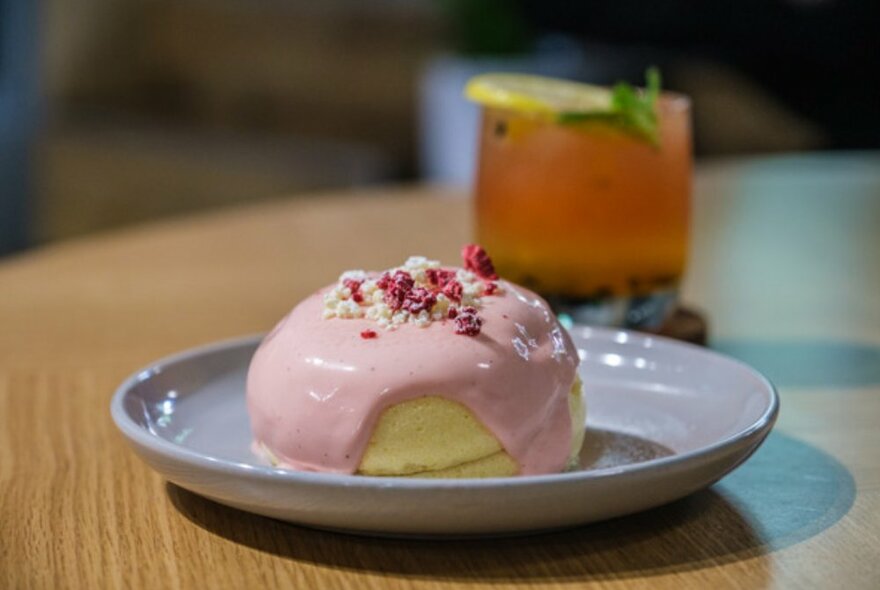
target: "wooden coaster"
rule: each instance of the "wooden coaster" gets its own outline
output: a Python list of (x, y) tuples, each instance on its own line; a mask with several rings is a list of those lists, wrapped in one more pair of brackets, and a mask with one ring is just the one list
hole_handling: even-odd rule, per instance
[(708, 335), (708, 324), (703, 314), (692, 309), (683, 307), (678, 307), (672, 316), (658, 332), (660, 335), (703, 346), (707, 345)]

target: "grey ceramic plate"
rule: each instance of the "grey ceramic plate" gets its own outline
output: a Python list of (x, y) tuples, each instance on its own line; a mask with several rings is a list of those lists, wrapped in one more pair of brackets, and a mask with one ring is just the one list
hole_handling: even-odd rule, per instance
[(581, 370), (588, 407), (588, 431), (579, 470), (563, 474), (477, 480), (427, 480), (336, 475), (281, 470), (263, 464), (250, 453), (250, 433), (244, 398), (245, 375), (259, 337), (219, 343), (160, 360), (127, 379), (114, 394), (111, 409), (115, 422), (136, 451), (149, 465), (178, 485), (223, 504), (304, 525), (379, 535), (448, 535), (505, 534), (572, 526), (627, 514), (664, 504), (712, 484), (745, 460), (760, 445), (772, 427), (778, 411), (778, 397), (770, 382), (748, 366), (710, 351), (658, 337), (576, 326), (571, 332), (582, 357)]

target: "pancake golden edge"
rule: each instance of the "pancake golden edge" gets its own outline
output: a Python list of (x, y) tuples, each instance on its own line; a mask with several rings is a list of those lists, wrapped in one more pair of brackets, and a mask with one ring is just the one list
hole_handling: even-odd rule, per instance
[[(511, 476), (519, 472), (518, 465), (483, 424), (463, 405), (439, 396), (427, 396), (400, 403), (386, 409), (379, 418), (357, 473), (365, 475), (446, 478), (469, 478)], [(584, 438), (586, 408), (580, 379), (576, 378), (569, 395), (569, 406), (572, 423), (572, 448), (569, 459), (569, 468), (576, 463)]]
[[(461, 404), (439, 396), (426, 396), (399, 403), (384, 410), (377, 423), (357, 472), (362, 475), (431, 478), (477, 478), (513, 476), (519, 473), (518, 464), (502, 447), (498, 441), (470, 410)], [(576, 377), (569, 395), (569, 407), (572, 423), (572, 447), (568, 464), (569, 469), (576, 466), (585, 435), (586, 408), (580, 378)], [(273, 465), (280, 463), (270, 450), (261, 444), (261, 450)]]

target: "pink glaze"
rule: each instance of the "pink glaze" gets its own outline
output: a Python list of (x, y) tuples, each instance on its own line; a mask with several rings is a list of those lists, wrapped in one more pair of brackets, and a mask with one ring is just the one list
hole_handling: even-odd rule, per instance
[[(380, 413), (387, 407), (420, 396), (439, 395), (466, 405), (487, 427), (519, 465), (522, 474), (556, 473), (564, 470), (571, 448), (571, 427), (568, 399), (579, 358), (571, 340), (540, 296), (504, 281), (502, 294), (484, 297), (480, 315), (485, 319), (480, 335), (472, 337), (455, 334), (452, 322), (434, 322), (425, 328), (407, 323), (390, 332), (365, 319), (322, 319), (323, 290), (307, 298), (290, 312), (264, 340), (252, 359), (247, 380), (247, 403), (255, 440), (264, 444), (283, 463), (297, 469), (346, 473), (355, 473)], [(360, 338), (360, 332), (374, 328), (379, 335), (372, 339)]]

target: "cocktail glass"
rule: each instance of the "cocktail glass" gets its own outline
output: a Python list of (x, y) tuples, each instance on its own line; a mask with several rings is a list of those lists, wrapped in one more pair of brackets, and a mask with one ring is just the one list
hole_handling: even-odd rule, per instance
[(557, 311), (582, 322), (658, 331), (675, 308), (679, 285), (685, 270), (688, 243), (692, 166), (690, 102), (685, 96), (663, 92), (656, 102), (658, 141), (652, 142), (604, 119), (590, 119), (568, 124), (543, 115), (492, 106), (483, 106), (475, 197), (478, 240), (489, 251), (501, 276), (531, 288), (545, 296)]

